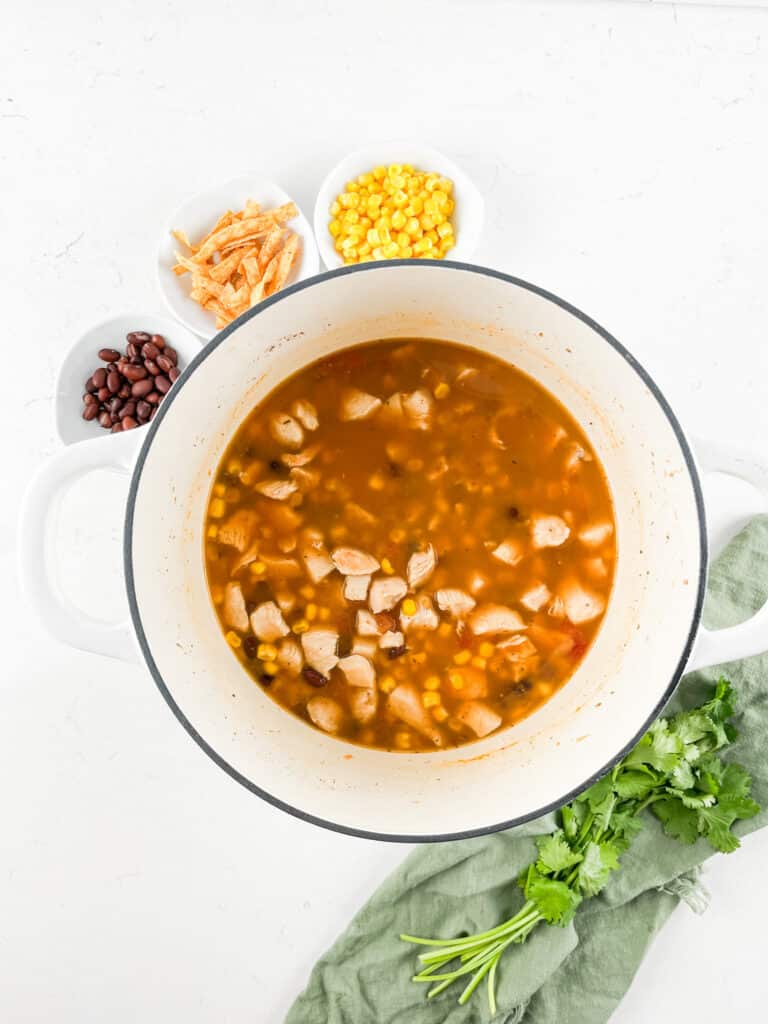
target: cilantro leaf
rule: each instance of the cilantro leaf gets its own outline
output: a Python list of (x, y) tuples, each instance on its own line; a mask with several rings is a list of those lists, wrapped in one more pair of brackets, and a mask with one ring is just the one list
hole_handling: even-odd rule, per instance
[(581, 861), (583, 855), (571, 849), (562, 830), (558, 830), (545, 837), (540, 837), (535, 841), (539, 851), (539, 856), (536, 864), (537, 870), (543, 874), (549, 873), (554, 874), (573, 866)]
[(740, 843), (738, 838), (730, 831), (730, 827), (737, 816), (718, 803), (715, 807), (703, 808), (699, 810), (699, 826), (700, 830), (714, 848), (722, 852), (732, 852), (739, 847)]
[(720, 793), (723, 800), (726, 796), (741, 797), (747, 797), (750, 791), (752, 782), (750, 774), (743, 768), (739, 765), (734, 763), (728, 763), (725, 767), (720, 784)]
[(654, 802), (652, 809), (655, 815), (661, 820), (666, 834), (673, 837), (686, 844), (694, 844), (699, 836), (699, 829), (697, 812), (684, 806), (680, 801), (671, 797)]
[(696, 781), (693, 770), (687, 760), (682, 760), (673, 770), (670, 775), (670, 778), (674, 788), (682, 790), (692, 789)]
[(561, 814), (563, 829), (567, 838), (571, 840), (575, 839), (578, 835), (588, 813), (586, 804), (583, 802), (574, 802), (573, 804), (564, 806), (561, 810)]
[(586, 846), (583, 860), (579, 866), (578, 878), (579, 886), (587, 896), (593, 896), (600, 892), (607, 882), (611, 872), (619, 867), (618, 851), (615, 845), (610, 841), (596, 842), (592, 841)]
[(680, 790), (674, 787), (668, 787), (667, 792), (672, 796), (680, 800), (684, 807), (694, 809), (711, 806), (716, 803), (716, 796), (710, 793), (698, 792), (695, 790)]
[(567, 925), (572, 918), (581, 900), (581, 895), (564, 882), (539, 876), (532, 880), (526, 891), (527, 898), (535, 903), (537, 909), (544, 919), (552, 924)]
[(680, 761), (684, 752), (684, 744), (680, 737), (669, 730), (669, 726), (666, 720), (661, 719), (656, 722), (625, 759), (623, 764), (630, 767), (640, 764), (649, 765), (666, 774), (670, 773)]
[(657, 785), (655, 776), (638, 771), (623, 771), (617, 776), (615, 784), (615, 791), (621, 799), (641, 799), (650, 793)]

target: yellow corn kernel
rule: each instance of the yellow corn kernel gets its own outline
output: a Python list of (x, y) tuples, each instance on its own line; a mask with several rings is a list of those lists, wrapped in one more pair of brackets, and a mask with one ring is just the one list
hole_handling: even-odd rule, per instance
[(441, 705), (436, 707), (435, 707), (432, 713), (434, 717), (438, 722), (442, 722), (446, 720), (449, 716), (449, 712)]
[(424, 207), (424, 201), (420, 195), (416, 195), (411, 198), (410, 205), (413, 210), (413, 215), (416, 216), (420, 215), (423, 211)]
[(339, 237), (334, 244), (334, 249), (339, 253), (343, 252), (342, 251), (342, 241)]
[(453, 660), (456, 665), (464, 665), (468, 663), (471, 659), (472, 655), (468, 649), (465, 649), (454, 655)]
[(433, 394), (436, 399), (442, 399), (448, 396), (450, 392), (450, 386), (445, 382), (441, 382), (435, 387)]
[(273, 644), (263, 643), (259, 643), (257, 650), (257, 657), (262, 661), (274, 661), (277, 656), (277, 649)]
[(226, 511), (226, 504), (222, 498), (217, 497), (212, 500), (209, 507), (209, 515), (213, 518), (222, 518)]
[(395, 745), (400, 749), (409, 749), (411, 746), (411, 738), (409, 733), (399, 732), (395, 736)]
[(235, 649), (241, 647), (242, 641), (240, 637), (237, 633), (232, 630), (230, 630), (224, 635), (229, 645)]
[(491, 657), (495, 651), (495, 646), (491, 642), (487, 641), (483, 641), (479, 646), (478, 652), (482, 657), (487, 658)]
[(260, 576), (266, 574), (266, 564), (263, 562), (258, 560), (250, 563), (249, 568), (250, 573), (256, 576)]
[(278, 664), (273, 661), (265, 661), (262, 666), (264, 672), (273, 676), (278, 674), (279, 668)]
[(433, 217), (426, 213), (425, 213), (420, 216), (419, 220), (419, 224), (425, 232), (432, 230), (435, 226), (435, 222)]
[(218, 525), (212, 523), (208, 528), (207, 535), (209, 539), (216, 539), (218, 532)]
[(374, 182), (374, 175), (371, 173), (363, 173), (358, 176), (357, 181), (359, 185), (366, 186), (371, 186)]
[(487, 662), (485, 658), (478, 656), (474, 656), (471, 660), (471, 664), (475, 667), (481, 670), (485, 669), (487, 665)]
[(424, 202), (423, 212), (427, 215), (432, 216), (437, 215), (439, 211), (438, 206), (434, 199), (430, 198)]
[(445, 207), (445, 213), (448, 215), (452, 214), (455, 208), (455, 202), (449, 199), (449, 200)]
[(439, 189), (448, 196), (450, 195), (453, 189), (453, 184), (452, 180), (445, 177), (440, 177), (438, 181)]
[(432, 691), (440, 689), (441, 683), (440, 678), (436, 675), (431, 675), (425, 680), (423, 685), (424, 689)]
[(378, 229), (375, 227), (368, 230), (366, 234), (366, 239), (370, 246), (378, 246), (381, 244), (381, 240)]
[(417, 606), (415, 601), (411, 598), (406, 598), (402, 603), (401, 607), (404, 614), (410, 616), (414, 615), (417, 610)]
[(449, 237), (441, 241), (439, 245), (439, 251), (442, 256), (453, 247), (454, 243), (453, 238)]
[(212, 586), (211, 589), (211, 595), (213, 600), (215, 604), (221, 604), (224, 599), (224, 589), (219, 586)]
[(329, 621), (331, 617), (331, 609), (326, 607), (321, 607), (318, 611), (318, 619), (323, 622)]
[(429, 174), (431, 175), (427, 175), (424, 185), (427, 192), (432, 192), (436, 190), (439, 186), (439, 178), (435, 175)]
[(482, 487), (481, 492), (483, 496), (490, 497), (493, 493), (493, 488), (491, 485), (487, 484)]
[(424, 237), (420, 238), (414, 243), (413, 248), (414, 253), (418, 255), (423, 255), (429, 252), (432, 248), (432, 242), (428, 239)]
[(395, 240), (400, 248), (402, 248), (410, 245), (411, 239), (406, 231), (399, 231), (396, 236)]
[(392, 542), (397, 544), (402, 543), (405, 539), (407, 535), (405, 531), (399, 528), (396, 528), (390, 531), (389, 538)]
[(427, 232), (425, 236), (432, 243), (433, 247), (440, 241), (436, 231), (434, 229)]
[(345, 186), (345, 190), (350, 193), (355, 193), (359, 191), (359, 186), (358, 182), (354, 180), (350, 180)]
[(309, 628), (309, 622), (305, 618), (301, 618), (295, 622), (292, 626), (292, 630), (296, 635), (300, 635), (306, 632)]
[(410, 237), (419, 237), (422, 232), (421, 225), (418, 219), (415, 216), (408, 219), (405, 226), (406, 231)]
[(318, 606), (314, 603), (308, 603), (305, 609), (305, 617), (308, 621), (312, 622), (317, 618), (318, 614)]
[(412, 258), (413, 254), (413, 249), (411, 245), (400, 246), (399, 254), (400, 258)]
[(438, 627), (437, 631), (439, 635), (443, 637), (447, 637), (451, 635), (453, 631), (453, 626), (447, 622), (442, 622)]
[(391, 216), (391, 226), (400, 232), (405, 226), (408, 219), (402, 209), (396, 209)]
[(329, 230), (331, 234), (334, 238), (338, 237), (342, 229), (342, 226), (339, 220), (333, 219), (329, 225)]
[(440, 239), (445, 239), (453, 236), (453, 229), (451, 224), (447, 221), (440, 224), (437, 228), (437, 234)]
[(379, 474), (374, 474), (368, 479), (368, 484), (370, 488), (376, 491), (382, 491), (386, 486), (384, 478)]
[(343, 216), (343, 223), (350, 226), (355, 225), (359, 222), (360, 216), (356, 209), (348, 209)]
[(464, 685), (464, 679), (460, 672), (450, 672), (449, 675), (449, 681), (453, 688), (457, 690), (461, 690)]
[(409, 195), (400, 187), (393, 193), (392, 202), (396, 210), (404, 208), (409, 203)]
[(400, 248), (397, 242), (391, 241), (384, 246), (384, 253), (386, 258), (390, 259), (399, 257), (400, 252)]
[(227, 489), (226, 484), (219, 482), (214, 485), (213, 490), (214, 495), (220, 497), (224, 497)]
[(395, 678), (391, 674), (380, 678), (378, 683), (380, 691), (387, 693), (392, 692), (397, 684)]
[(377, 181), (381, 181), (387, 176), (387, 171), (386, 167), (379, 165), (374, 168), (372, 172), (373, 178)]
[(308, 601), (312, 600), (315, 596), (316, 591), (314, 586), (307, 584), (299, 588), (299, 593), (304, 599)]
[(381, 568), (384, 573), (389, 575), (393, 575), (395, 571), (393, 566), (390, 560), (386, 557), (381, 560)]
[(358, 254), (358, 258), (364, 257), (370, 255), (372, 251), (372, 247), (368, 242), (364, 242), (357, 247)]
[(427, 692), (422, 695), (422, 703), (425, 708), (435, 707), (441, 704), (441, 700), (439, 694), (432, 692)]
[(340, 213), (342, 209), (341, 203), (337, 200), (332, 203), (330, 208), (330, 212), (333, 217), (337, 217)]
[(427, 659), (427, 655), (425, 651), (421, 651), (410, 655), (410, 659), (412, 663), (419, 664), (424, 664)]

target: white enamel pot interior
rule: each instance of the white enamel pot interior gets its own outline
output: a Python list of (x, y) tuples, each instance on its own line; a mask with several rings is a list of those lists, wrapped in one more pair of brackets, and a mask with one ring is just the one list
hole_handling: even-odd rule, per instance
[[(245, 316), (211, 342), (164, 402), (138, 457), (131, 486), (125, 536), (126, 575), (134, 626), (145, 660), (167, 702), (196, 741), (238, 781), (275, 804), (313, 821), (356, 834), (425, 840), (470, 835), (517, 823), (562, 803), (619, 757), (663, 707), (682, 671), (697, 630), (705, 582), (706, 545), (698, 478), (686, 441), (659, 392), (627, 353), (597, 325), (551, 295), (495, 272), (457, 264), (405, 261), (338, 271), (301, 284)], [(572, 679), (542, 708), (518, 726), (461, 749), (411, 755), (363, 749), (322, 734), (285, 712), (246, 674), (224, 640), (207, 591), (203, 560), (203, 522), (214, 470), (239, 423), (279, 382), (306, 364), (339, 349), (368, 340), (393, 337), (441, 338), (490, 352), (533, 376), (561, 401), (583, 426), (607, 473), (615, 508), (619, 556), (614, 590), (597, 640)]]

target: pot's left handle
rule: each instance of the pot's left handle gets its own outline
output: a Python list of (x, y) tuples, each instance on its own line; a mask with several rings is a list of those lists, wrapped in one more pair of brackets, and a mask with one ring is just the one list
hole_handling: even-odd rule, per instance
[(93, 618), (71, 604), (61, 592), (52, 573), (47, 556), (47, 538), (50, 524), (62, 495), (77, 479), (96, 469), (108, 468), (127, 473), (133, 462), (142, 433), (132, 431), (84, 441), (67, 447), (42, 464), (29, 484), (22, 503), (19, 528), (19, 558), (22, 587), (28, 600), (46, 630), (62, 643), (84, 650), (130, 661), (138, 660), (138, 651), (128, 621), (109, 623)]
[[(734, 626), (713, 630), (700, 627), (695, 647), (687, 667), (688, 671), (742, 659), (768, 652), (768, 601), (749, 618)], [(746, 481), (758, 490), (765, 502), (765, 512), (768, 512), (768, 463), (760, 453), (737, 447), (727, 443), (696, 439), (693, 447), (703, 473), (723, 473)], [(739, 526), (744, 526), (750, 517), (738, 506), (723, 509), (725, 516)]]

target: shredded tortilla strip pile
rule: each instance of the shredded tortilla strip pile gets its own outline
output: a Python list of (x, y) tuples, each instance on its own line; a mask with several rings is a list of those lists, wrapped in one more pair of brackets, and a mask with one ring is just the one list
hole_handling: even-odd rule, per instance
[(285, 225), (299, 214), (296, 205), (290, 202), (271, 210), (262, 211), (258, 203), (248, 200), (241, 212), (227, 211), (196, 246), (188, 238), (185, 232), (177, 230), (172, 231), (173, 237), (190, 251), (191, 257), (176, 252), (177, 262), (172, 271), (179, 276), (189, 272), (192, 276), (191, 297), (204, 308), (216, 313), (216, 328), (221, 329), (264, 298), (280, 290), (286, 284), (301, 252), (301, 238)]

